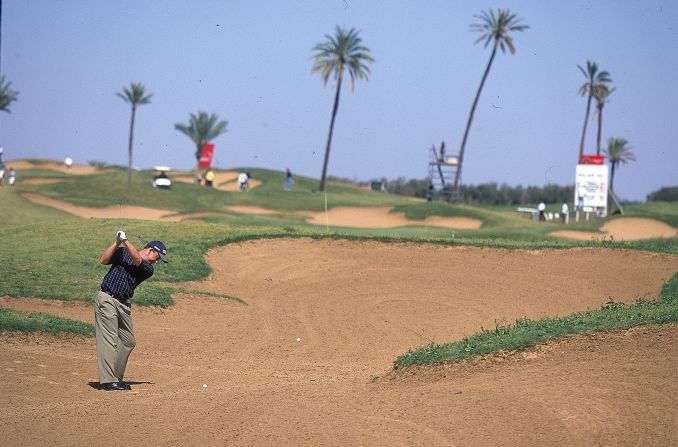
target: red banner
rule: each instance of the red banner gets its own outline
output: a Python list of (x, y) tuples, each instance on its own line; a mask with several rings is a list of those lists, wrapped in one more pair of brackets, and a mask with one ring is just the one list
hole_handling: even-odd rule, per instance
[(586, 155), (582, 154), (579, 160), (579, 164), (588, 165), (604, 165), (605, 163), (605, 157), (601, 155)]
[(209, 168), (211, 167), (214, 151), (214, 144), (205, 144), (202, 148), (202, 153), (198, 164), (200, 168)]

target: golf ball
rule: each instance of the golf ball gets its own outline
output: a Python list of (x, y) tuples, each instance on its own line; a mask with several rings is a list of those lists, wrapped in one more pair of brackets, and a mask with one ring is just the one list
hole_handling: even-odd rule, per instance
[(301, 338), (297, 337), (296, 340), (298, 342), (302, 341), (301, 340)]
[(203, 388), (207, 388), (208, 385), (207, 384), (203, 384), (202, 386)]

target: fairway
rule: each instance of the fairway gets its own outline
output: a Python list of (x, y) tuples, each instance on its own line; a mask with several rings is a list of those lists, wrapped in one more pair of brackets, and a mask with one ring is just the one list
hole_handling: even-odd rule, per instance
[[(346, 240), (279, 239), (244, 242), (210, 250), (207, 257), (213, 272), (205, 280), (181, 284), (188, 289), (223, 293), (243, 299), (247, 304), (195, 295), (175, 294), (176, 305), (168, 309), (133, 307), (138, 344), (127, 369), (133, 392), (107, 393), (87, 385), (97, 381), (94, 340), (85, 338), (0, 334), (0, 408), (4, 445), (110, 445), (100, 432), (114, 413), (131, 430), (116, 430), (117, 442), (150, 445), (593, 445), (669, 445), (678, 439), (675, 370), (678, 359), (678, 325), (642, 326), (625, 331), (572, 336), (516, 354), (503, 353), (458, 364), (392, 372), (393, 358), (417, 346), (453, 340), (524, 317), (534, 319), (599, 308), (611, 299), (629, 304), (639, 297), (653, 298), (678, 268), (677, 255), (597, 248), (531, 251)], [(0, 306), (55, 314), (92, 323), (93, 305), (31, 299), (0, 298)]]

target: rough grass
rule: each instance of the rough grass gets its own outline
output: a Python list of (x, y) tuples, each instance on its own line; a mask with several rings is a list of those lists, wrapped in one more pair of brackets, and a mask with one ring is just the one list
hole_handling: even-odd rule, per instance
[(0, 307), (0, 333), (5, 332), (36, 332), (59, 333), (69, 333), (90, 336), (94, 336), (94, 326), (90, 324), (78, 321), (67, 319), (44, 313), (14, 311)]
[(521, 350), (547, 340), (570, 334), (625, 329), (639, 325), (678, 322), (678, 272), (670, 280), (665, 283), (657, 300), (647, 300), (639, 299), (634, 303), (628, 305), (611, 301), (599, 310), (582, 312), (561, 317), (538, 320), (520, 319), (511, 325), (503, 326), (498, 325), (493, 329), (483, 329), (477, 333), (458, 341), (442, 344), (430, 344), (410, 351), (394, 360), (394, 369), (400, 369), (411, 366), (448, 362), (504, 350), (508, 351)]

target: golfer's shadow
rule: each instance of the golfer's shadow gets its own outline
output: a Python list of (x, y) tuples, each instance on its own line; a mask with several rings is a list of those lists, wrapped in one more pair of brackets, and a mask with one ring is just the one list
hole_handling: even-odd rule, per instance
[[(98, 382), (91, 381), (87, 383), (87, 385), (94, 389), (99, 390), (103, 390), (103, 385)], [(143, 384), (149, 384), (153, 385), (154, 383), (150, 381), (124, 381), (131, 386)]]

